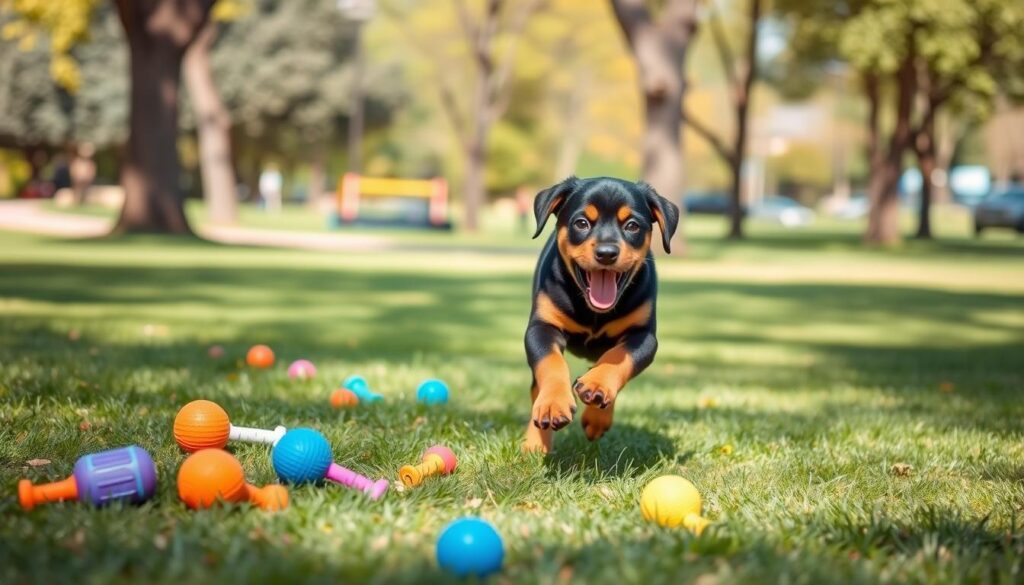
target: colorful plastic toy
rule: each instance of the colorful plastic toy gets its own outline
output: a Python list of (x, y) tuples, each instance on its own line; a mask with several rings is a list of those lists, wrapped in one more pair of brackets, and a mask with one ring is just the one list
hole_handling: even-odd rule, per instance
[(414, 487), (420, 485), (424, 479), (430, 476), (442, 474), (446, 475), (451, 473), (457, 468), (457, 459), (453, 452), (445, 446), (435, 445), (426, 450), (422, 457), (422, 463), (415, 465), (406, 465), (399, 470), (399, 476), (404, 485), (408, 487)]
[(184, 461), (179, 470), (177, 479), (179, 497), (189, 508), (196, 509), (208, 508), (220, 501), (236, 503), (251, 502), (264, 510), (273, 511), (284, 509), (288, 507), (288, 491), (284, 486), (273, 484), (261, 488), (248, 484), (245, 480), (243, 469), (237, 459), (225, 451), (218, 449), (203, 449), (192, 454)]
[(361, 376), (357, 375), (353, 375), (346, 378), (342, 383), (342, 387), (352, 391), (358, 397), (360, 401), (369, 402), (379, 401), (383, 399), (383, 395), (371, 391), (367, 381)]
[(301, 379), (303, 380), (315, 378), (317, 371), (313, 363), (308, 360), (301, 359), (293, 362), (289, 367), (287, 371), (289, 378), (294, 379)]
[(203, 449), (221, 449), (231, 440), (269, 444), (274, 445), (287, 431), (284, 427), (278, 426), (271, 430), (235, 426), (230, 423), (226, 411), (214, 402), (206, 400), (195, 400), (182, 407), (176, 416), (173, 427), (173, 433), (176, 441), (185, 452), (193, 452)]
[(272, 453), (272, 464), (281, 481), (297, 484), (319, 481), (325, 479), (363, 492), (375, 501), (386, 493), (390, 483), (384, 479), (374, 481), (353, 471), (332, 462), (332, 453), (327, 439), (320, 433), (312, 429), (298, 428), (287, 432), (274, 447)]
[(701, 497), (697, 489), (691, 482), (677, 475), (665, 475), (657, 478), (648, 483), (641, 495), (641, 511), (644, 519), (666, 527), (675, 527), (681, 525), (699, 535), (710, 522), (701, 516)]
[(273, 366), (275, 359), (274, 354), (270, 347), (261, 344), (251, 347), (246, 356), (246, 361), (249, 366), (254, 368), (265, 369)]
[(335, 409), (346, 408), (351, 408), (357, 406), (359, 403), (359, 397), (353, 392), (346, 388), (338, 388), (332, 392), (330, 399), (331, 404)]
[(445, 528), (438, 539), (436, 550), (438, 565), (460, 577), (474, 576), (481, 578), (499, 571), (502, 566), (504, 551), (502, 539), (494, 527), (482, 519), (474, 517), (466, 517), (454, 521)]
[(443, 381), (436, 379), (429, 379), (422, 382), (417, 389), (417, 401), (427, 405), (444, 404), (448, 402), (449, 391), (447, 386)]
[(19, 502), (23, 509), (30, 510), (35, 506), (42, 503), (76, 499), (97, 506), (102, 506), (115, 501), (123, 501), (127, 503), (141, 503), (152, 497), (155, 492), (157, 481), (156, 468), (150, 455), (146, 450), (134, 445), (86, 455), (77, 460), (72, 475), (61, 481), (36, 485), (25, 479), (20, 481), (18, 487)]

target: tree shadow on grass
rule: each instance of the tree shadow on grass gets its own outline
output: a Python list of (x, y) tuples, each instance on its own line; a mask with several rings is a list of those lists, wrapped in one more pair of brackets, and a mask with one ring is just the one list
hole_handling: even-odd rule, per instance
[(662, 433), (621, 421), (617, 423), (601, 438), (591, 443), (582, 432), (575, 432), (571, 429), (563, 429), (555, 434), (554, 450), (544, 458), (547, 475), (552, 478), (576, 477), (593, 484), (611, 477), (638, 477), (652, 468), (662, 466), (665, 461), (677, 458), (675, 444)]

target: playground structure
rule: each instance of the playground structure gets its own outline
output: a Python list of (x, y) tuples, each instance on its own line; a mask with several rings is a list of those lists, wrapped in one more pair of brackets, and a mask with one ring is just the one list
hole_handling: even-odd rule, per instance
[[(418, 227), (440, 229), (451, 229), (448, 208), (448, 183), (443, 177), (423, 180), (413, 179), (367, 177), (354, 173), (347, 173), (342, 176), (337, 189), (337, 225), (369, 225), (403, 227)], [(367, 213), (367, 207), (362, 204), (367, 200), (374, 200), (382, 203), (381, 208), (385, 213)]]

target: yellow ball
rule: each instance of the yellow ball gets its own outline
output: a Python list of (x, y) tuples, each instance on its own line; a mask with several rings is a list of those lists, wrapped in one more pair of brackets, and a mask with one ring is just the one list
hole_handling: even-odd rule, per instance
[(702, 503), (700, 494), (694, 485), (683, 477), (672, 475), (665, 475), (652, 480), (644, 489), (641, 496), (641, 511), (644, 519), (666, 527), (674, 527), (683, 525), (699, 534), (708, 522), (700, 517)]

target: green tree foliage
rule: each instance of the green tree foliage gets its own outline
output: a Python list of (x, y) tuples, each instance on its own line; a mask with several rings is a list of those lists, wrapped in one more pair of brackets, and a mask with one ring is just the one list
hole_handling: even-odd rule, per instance
[(71, 93), (52, 77), (48, 67), (52, 57), (49, 49), (40, 43), (27, 50), (20, 42), (0, 42), (0, 144), (10, 147), (29, 146), (56, 149), (72, 143), (89, 142), (101, 148), (111, 146), (123, 140), (126, 134), (127, 106), (126, 54), (116, 16), (110, 8), (100, 10), (88, 41), (73, 47), (67, 56), (76, 62), (80, 83), (78, 91)]
[(861, 78), (870, 107), (868, 119), (872, 209), (866, 241), (891, 245), (900, 239), (896, 187), (904, 153), (932, 128), (937, 112), (952, 105), (974, 108), (983, 116), (1000, 87), (1013, 92), (1024, 61), (1024, 43), (1019, 32), (1024, 26), (1024, 4), (1015, 0), (778, 0), (777, 9), (788, 17), (793, 33), (790, 48), (791, 62), (812, 66), (839, 59), (851, 65)]
[[(344, 135), (350, 103), (352, 72), (350, 58), (353, 52), (354, 28), (337, 9), (335, 0), (294, 0), (287, 2), (271, 2), (257, 0), (236, 20), (224, 23), (213, 52), (214, 75), (235, 127), (236, 147), (244, 150), (246, 157), (254, 161), (274, 158), (289, 166), (304, 161), (315, 151), (335, 145)], [(367, 101), (367, 120), (371, 128), (388, 122), (391, 110), (404, 99), (401, 79), (390, 65), (370, 66), (366, 73)]]

